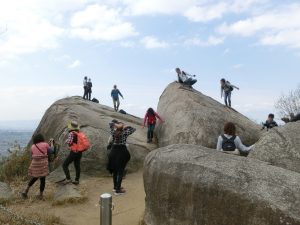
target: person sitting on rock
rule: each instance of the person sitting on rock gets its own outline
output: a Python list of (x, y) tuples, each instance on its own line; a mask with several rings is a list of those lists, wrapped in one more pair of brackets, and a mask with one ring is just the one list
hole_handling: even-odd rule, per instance
[(296, 114), (296, 115), (295, 117), (294, 113), (290, 113), (290, 118), (282, 118), (281, 120), (285, 122), (285, 123), (292, 122), (296, 122), (300, 120), (300, 112)]
[(221, 97), (222, 99), (224, 93), (224, 99), (225, 105), (231, 107), (231, 98), (232, 92), (234, 89), (235, 87), (238, 91), (239, 89), (239, 88), (232, 84), (228, 81), (223, 78), (220, 80), (221, 86)]
[(156, 118), (158, 118), (163, 124), (164, 120), (152, 109), (154, 108), (149, 108), (146, 113), (144, 118), (144, 122), (143, 127), (144, 128), (147, 121), (148, 128), (147, 137), (147, 143), (151, 143), (154, 136), (154, 131), (156, 123)]
[(33, 144), (31, 148), (31, 156), (32, 158), (31, 163), (28, 172), (28, 174), (31, 178), (25, 191), (21, 193), (22, 198), (27, 198), (29, 190), (34, 183), (39, 179), (40, 181), (40, 192), (38, 196), (39, 200), (43, 200), (43, 193), (45, 189), (46, 180), (46, 176), (49, 174), (48, 161), (48, 154), (52, 153), (53, 150), (50, 147), (48, 143), (46, 143), (44, 138), (42, 134), (37, 134), (33, 136)]
[(219, 136), (217, 144), (217, 150), (220, 151), (233, 154), (237, 154), (238, 155), (243, 154), (243, 155), (248, 153), (252, 150), (254, 149), (254, 145), (247, 147), (244, 145), (243, 144), (240, 138), (236, 134), (236, 129), (235, 125), (231, 122), (227, 122), (224, 126), (224, 134)]
[(194, 77), (195, 77), (195, 75), (191, 75), (185, 72), (180, 70), (180, 68), (176, 68), (175, 70), (177, 74), (178, 78), (178, 82), (186, 85), (190, 86), (194, 85), (197, 81), (198, 80), (191, 78)]
[(267, 130), (268, 130), (278, 126), (279, 125), (275, 122), (277, 121), (274, 121), (274, 116), (275, 118), (274, 114), (270, 113), (268, 116), (268, 118), (264, 124), (263, 122), (263, 127), (262, 129), (264, 129), (266, 126)]
[(120, 122), (116, 123), (110, 123), (110, 126), (113, 143), (111, 151), (109, 154), (109, 157), (107, 169), (113, 174), (113, 182), (115, 194), (116, 195), (126, 194), (126, 190), (121, 186), (126, 166), (131, 157), (129, 152), (126, 146), (127, 139), (129, 135), (130, 135), (136, 131), (136, 129), (129, 126), (127, 126)]

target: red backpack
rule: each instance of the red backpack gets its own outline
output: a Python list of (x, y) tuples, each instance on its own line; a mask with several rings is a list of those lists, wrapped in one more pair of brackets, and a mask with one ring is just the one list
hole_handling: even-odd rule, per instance
[(74, 132), (77, 137), (77, 143), (73, 143), (71, 146), (71, 150), (77, 152), (83, 152), (89, 149), (90, 147), (90, 143), (88, 139), (84, 133), (80, 132)]

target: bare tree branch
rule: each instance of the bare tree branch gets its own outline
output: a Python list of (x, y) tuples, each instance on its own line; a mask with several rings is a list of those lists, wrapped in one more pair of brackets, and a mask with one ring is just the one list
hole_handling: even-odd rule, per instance
[(275, 107), (278, 112), (280, 116), (285, 117), (290, 115), (291, 113), (296, 114), (300, 112), (300, 84), (296, 90), (293, 90), (288, 93), (289, 94), (284, 94), (276, 101), (275, 106)]

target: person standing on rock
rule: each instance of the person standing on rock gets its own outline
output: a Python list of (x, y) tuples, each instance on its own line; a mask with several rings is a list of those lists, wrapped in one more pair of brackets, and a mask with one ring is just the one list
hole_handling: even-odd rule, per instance
[(154, 136), (154, 131), (156, 123), (157, 117), (163, 124), (164, 120), (152, 109), (154, 108), (149, 108), (146, 113), (144, 118), (144, 122), (143, 127), (144, 128), (147, 121), (148, 128), (147, 137), (147, 143), (151, 143)]
[(232, 84), (228, 81), (223, 78), (220, 80), (221, 86), (221, 97), (222, 99), (224, 93), (224, 99), (225, 105), (231, 107), (231, 98), (232, 92), (234, 89), (235, 87), (238, 91), (239, 89), (239, 88)]
[(33, 144), (31, 148), (31, 152), (32, 160), (29, 169), (28, 174), (31, 178), (25, 191), (21, 193), (21, 195), (24, 199), (28, 197), (28, 194), (29, 190), (35, 182), (39, 179), (40, 181), (40, 192), (38, 196), (37, 195), (38, 199), (43, 200), (43, 194), (45, 187), (46, 181), (46, 177), (49, 173), (48, 162), (48, 154), (49, 154), (53, 151), (50, 147), (48, 143), (46, 143), (44, 138), (42, 134), (36, 134), (33, 138)]
[(180, 68), (176, 68), (175, 70), (178, 76), (178, 82), (192, 87), (192, 85), (194, 85), (197, 81), (198, 80), (191, 78), (194, 77), (195, 77), (195, 75), (191, 75), (185, 72), (180, 70)]
[(247, 147), (244, 145), (243, 144), (240, 138), (236, 134), (236, 129), (235, 125), (231, 122), (227, 122), (224, 126), (224, 134), (219, 136), (217, 144), (217, 150), (220, 151), (233, 154), (241, 155), (247, 155), (250, 151), (254, 149), (254, 145)]
[(110, 123), (110, 127), (113, 143), (111, 151), (109, 154), (109, 157), (107, 169), (113, 174), (113, 182), (115, 194), (116, 195), (126, 194), (126, 190), (121, 186), (124, 174), (124, 171), (128, 162), (130, 159), (130, 154), (126, 146), (127, 139), (129, 135), (133, 134), (136, 130), (136, 129), (129, 126), (127, 126), (122, 123), (118, 122), (119, 123)]
[(112, 91), (111, 92), (111, 96), (113, 100), (114, 108), (116, 112), (119, 110), (120, 103), (119, 98), (119, 94), (124, 100), (124, 98), (120, 91), (119, 90), (118, 88), (117, 90), (117, 85), (114, 85), (114, 87)]
[[(81, 160), (82, 156), (82, 153), (87, 150), (90, 146), (89, 142), (85, 135), (80, 131), (80, 127), (77, 122), (78, 121), (73, 121), (68, 125), (69, 133), (66, 143), (68, 146), (70, 151), (69, 155), (64, 162), (62, 166), (65, 174), (66, 178), (62, 181), (60, 183), (65, 185), (66, 184), (72, 183), (76, 185), (80, 184), (79, 183), (81, 170), (80, 165)], [(75, 182), (72, 182), (70, 175), (69, 169), (68, 168), (69, 166), (73, 161), (76, 172)]]
[(92, 83), (91, 78), (89, 78), (87, 84), (87, 99), (91, 101), (92, 87), (93, 86)]
[(87, 99), (88, 96), (87, 91), (87, 84), (88, 80), (87, 76), (85, 76), (83, 82), (83, 86), (84, 90), (83, 99)]

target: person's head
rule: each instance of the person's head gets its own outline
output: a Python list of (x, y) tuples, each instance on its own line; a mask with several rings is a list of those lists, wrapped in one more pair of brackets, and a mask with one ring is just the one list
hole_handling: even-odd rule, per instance
[(117, 85), (114, 85), (113, 88), (116, 89), (117, 89)]
[(155, 110), (154, 112), (153, 108), (149, 108), (147, 111), (147, 113), (151, 115), (155, 115)]
[(89, 78), (88, 81), (91, 82), (91, 78)]
[(273, 115), (275, 114), (270, 113), (268, 116), (268, 121), (273, 121), (275, 116)]
[(223, 77), (220, 81), (221, 85), (224, 85), (226, 81)]
[(180, 68), (176, 68), (175, 70), (177, 74), (180, 74), (181, 72)]
[(84, 79), (87, 80), (87, 76), (85, 76)]
[(45, 142), (45, 139), (43, 135), (39, 133), (33, 136), (33, 144), (37, 144), (43, 142)]
[(224, 129), (224, 134), (231, 135), (233, 136), (236, 135), (236, 129), (235, 125), (231, 122), (227, 122), (226, 124), (225, 122)]
[(71, 121), (68, 125), (69, 132), (70, 131), (79, 131), (80, 130), (80, 126), (79, 126), (78, 122), (73, 120), (74, 121)]

